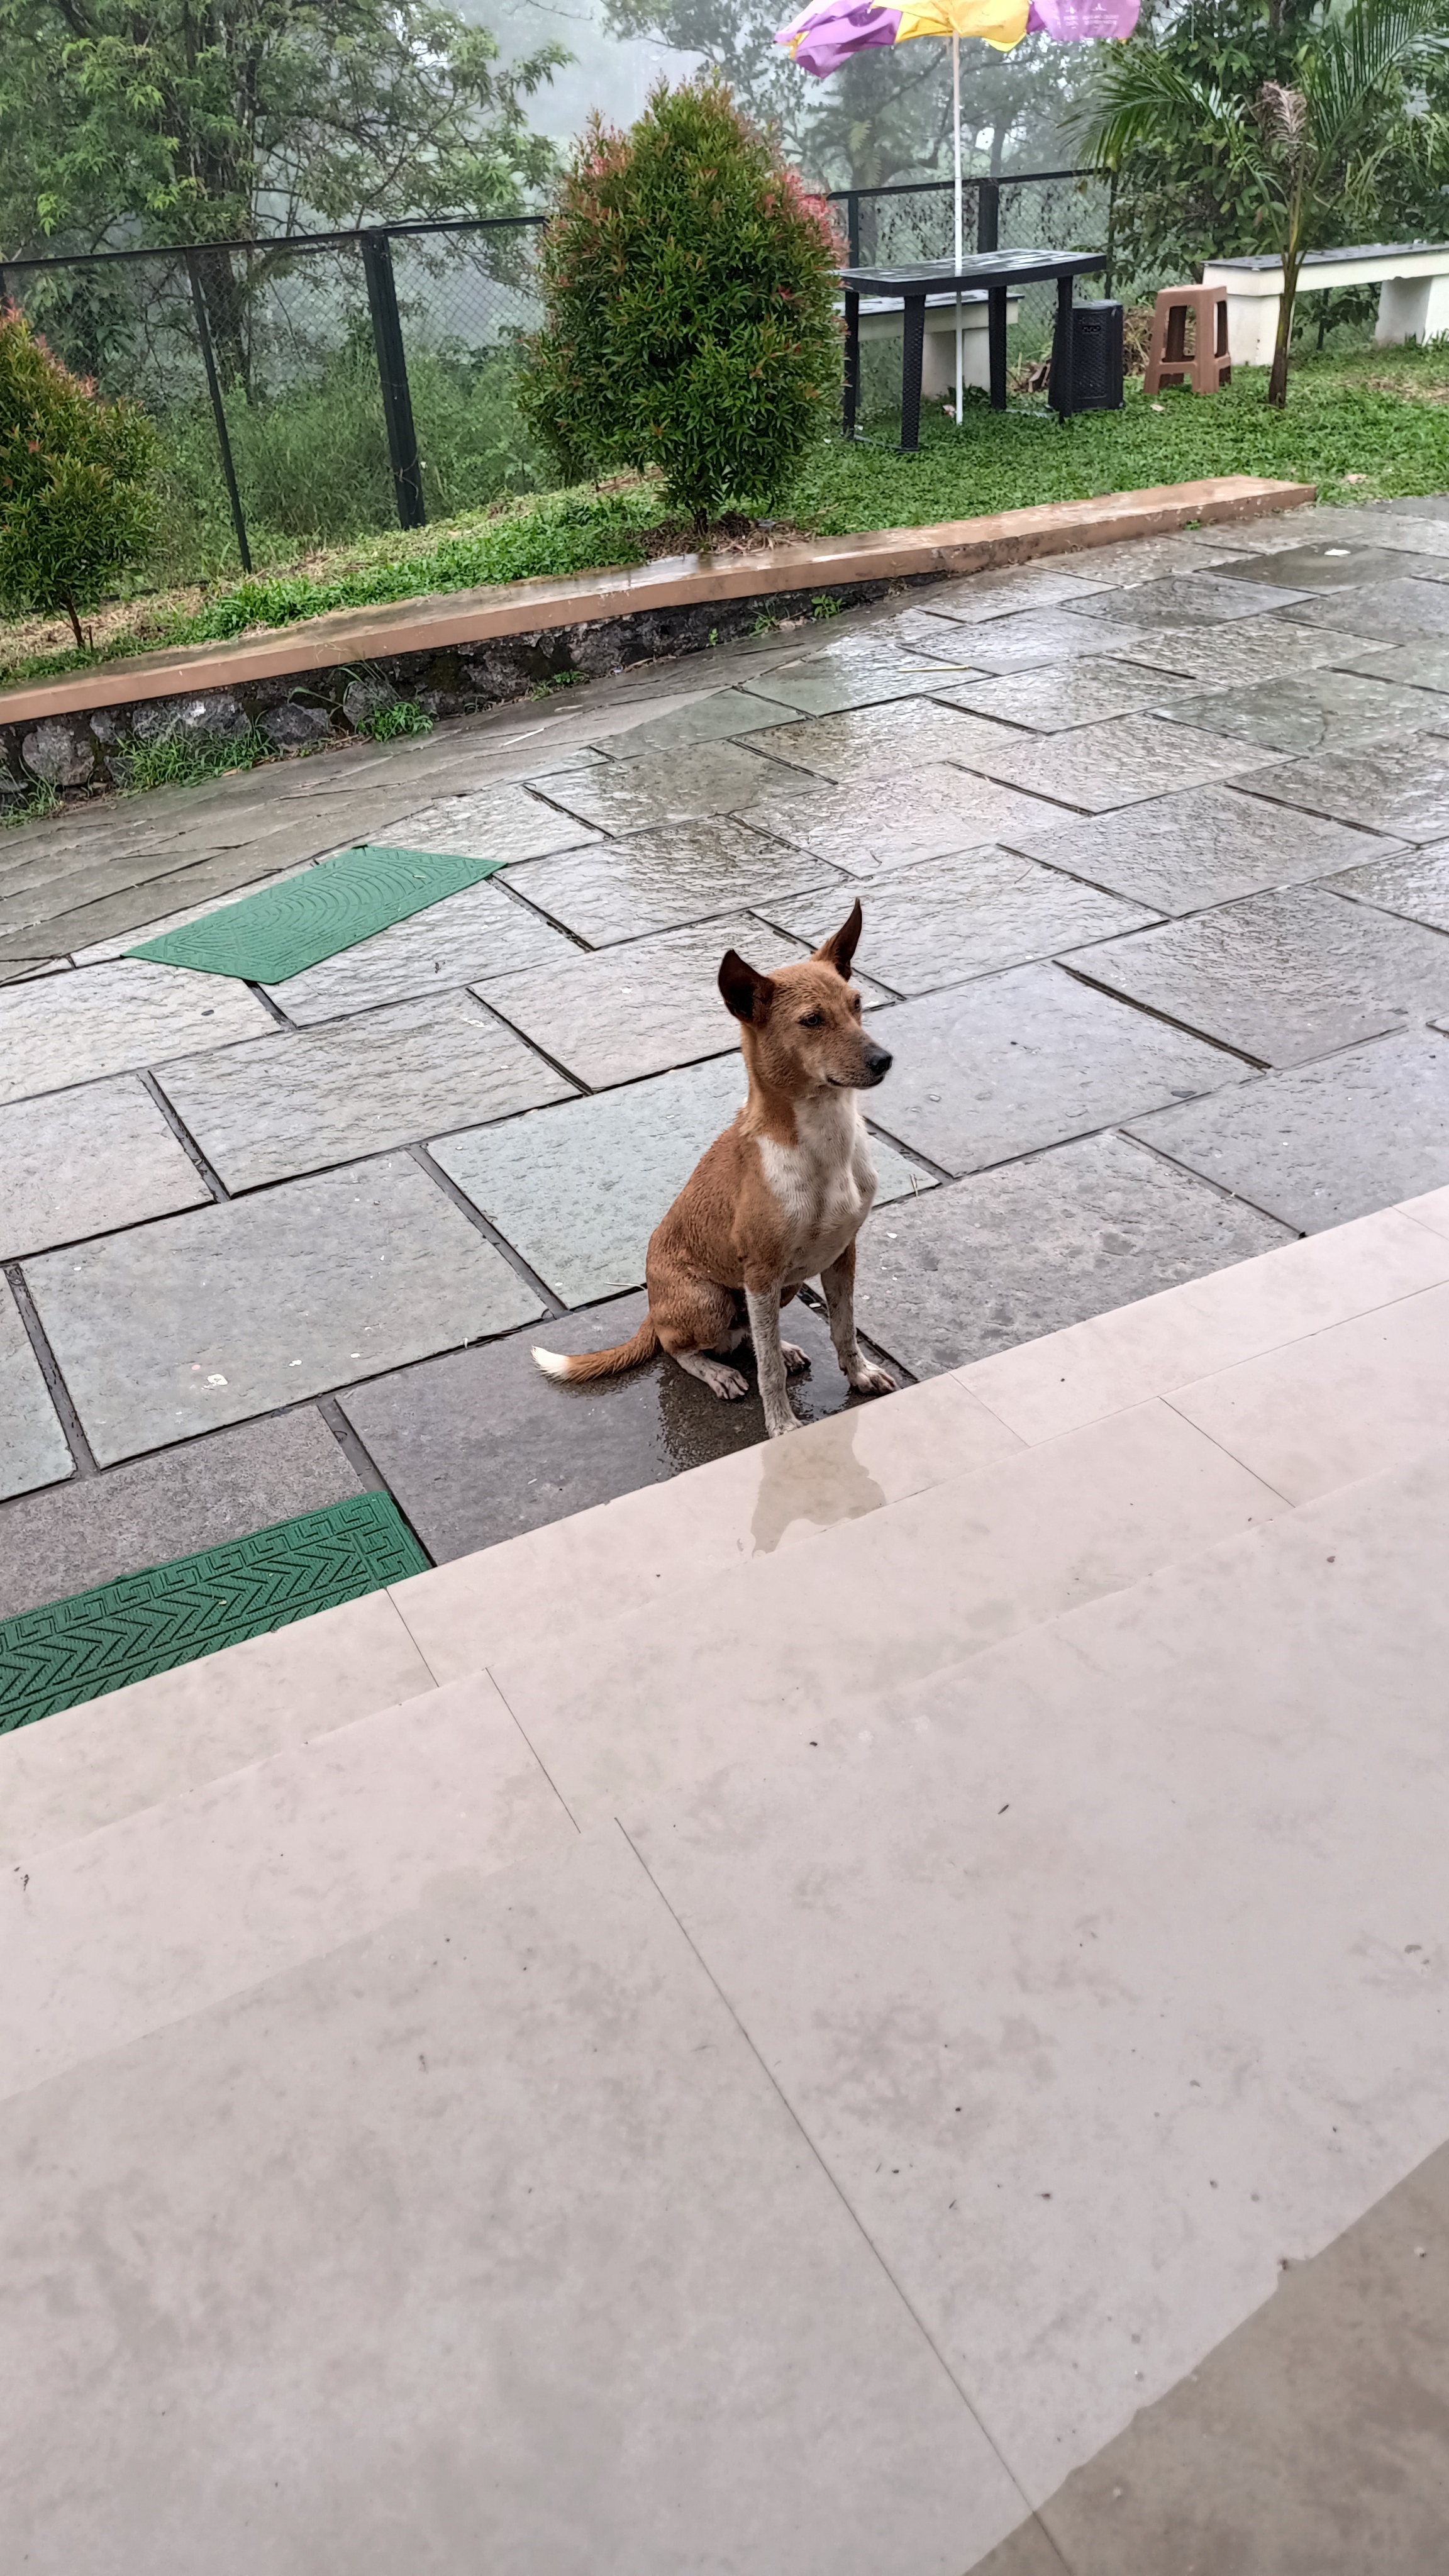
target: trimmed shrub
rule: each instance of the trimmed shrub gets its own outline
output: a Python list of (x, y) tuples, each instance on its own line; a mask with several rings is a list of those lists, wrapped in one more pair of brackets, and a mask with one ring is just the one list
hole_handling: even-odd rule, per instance
[(156, 525), (156, 503), (151, 481), (160, 454), (157, 435), (148, 417), (133, 403), (98, 401), (93, 385), (69, 373), (12, 303), (0, 311), (0, 602), (12, 610), (65, 611), (80, 649), (87, 646), (80, 613), (98, 602), (122, 572), (142, 558)]
[(666, 502), (689, 513), (700, 535), (727, 498), (771, 502), (839, 400), (843, 335), (835, 306), (842, 249), (825, 208), (779, 160), (771, 143), (740, 113), (720, 75), (708, 72), (674, 90), (661, 82), (638, 123), (625, 135), (593, 119), (564, 181), (540, 253), (546, 325), (528, 344), (520, 405), (570, 481), (622, 467), (663, 472)]

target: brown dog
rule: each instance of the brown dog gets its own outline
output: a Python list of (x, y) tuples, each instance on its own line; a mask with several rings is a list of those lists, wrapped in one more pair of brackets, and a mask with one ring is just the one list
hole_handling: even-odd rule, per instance
[(821, 1279), (838, 1361), (852, 1389), (864, 1394), (893, 1391), (892, 1377), (862, 1359), (854, 1319), (855, 1239), (872, 1206), (876, 1177), (856, 1094), (880, 1083), (893, 1060), (861, 1028), (861, 1002), (848, 974), (863, 922), (858, 899), (847, 922), (807, 960), (762, 976), (731, 949), (718, 970), (721, 994), (741, 1026), (749, 1096), (731, 1127), (713, 1143), (651, 1237), (645, 1262), (650, 1311), (631, 1341), (605, 1352), (567, 1356), (534, 1349), (535, 1361), (551, 1376), (576, 1383), (625, 1372), (664, 1350), (724, 1400), (747, 1394), (747, 1379), (721, 1359), (751, 1335), (769, 1437), (799, 1428), (787, 1390), (787, 1373), (808, 1367), (807, 1354), (780, 1340), (779, 1309), (812, 1276)]

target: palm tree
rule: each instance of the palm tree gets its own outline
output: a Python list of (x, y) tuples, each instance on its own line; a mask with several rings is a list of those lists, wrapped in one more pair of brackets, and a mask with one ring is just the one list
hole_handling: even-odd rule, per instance
[(1380, 170), (1389, 153), (1407, 148), (1427, 158), (1445, 138), (1442, 116), (1410, 112), (1409, 86), (1431, 57), (1449, 54), (1444, 0), (1348, 0), (1348, 5), (1317, 23), (1299, 50), (1293, 83), (1266, 81), (1252, 97), (1236, 96), (1185, 73), (1143, 35), (1100, 49), (1103, 65), (1079, 125), (1088, 154), (1099, 166), (1117, 171), (1133, 149), (1187, 130), (1220, 149), (1226, 166), (1254, 199), (1262, 238), (1282, 259), (1283, 289), (1267, 398), (1271, 406), (1285, 404), (1293, 313), (1303, 258), (1339, 231), (1346, 207), (1371, 220)]

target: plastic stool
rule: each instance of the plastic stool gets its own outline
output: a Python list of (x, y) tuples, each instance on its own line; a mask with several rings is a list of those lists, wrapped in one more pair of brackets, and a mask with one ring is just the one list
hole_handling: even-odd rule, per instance
[[(1160, 290), (1156, 296), (1150, 350), (1144, 377), (1144, 394), (1152, 396), (1166, 379), (1188, 379), (1195, 394), (1214, 393), (1232, 378), (1228, 343), (1226, 290), (1217, 287), (1185, 285)], [(1189, 358), (1185, 349), (1188, 313), (1194, 316), (1194, 353)]]

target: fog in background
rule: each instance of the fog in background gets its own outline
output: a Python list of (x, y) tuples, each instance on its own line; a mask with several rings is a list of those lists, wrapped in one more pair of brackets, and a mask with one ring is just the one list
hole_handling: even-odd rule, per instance
[(574, 57), (532, 101), (529, 122), (559, 144), (568, 144), (582, 129), (590, 112), (596, 109), (610, 122), (627, 126), (643, 111), (648, 90), (662, 72), (675, 82), (695, 68), (698, 58), (644, 38), (622, 40), (605, 35), (590, 1), (586, 0), (455, 0), (462, 18), (487, 26), (497, 36), (504, 61), (511, 61), (552, 40), (564, 45)]

